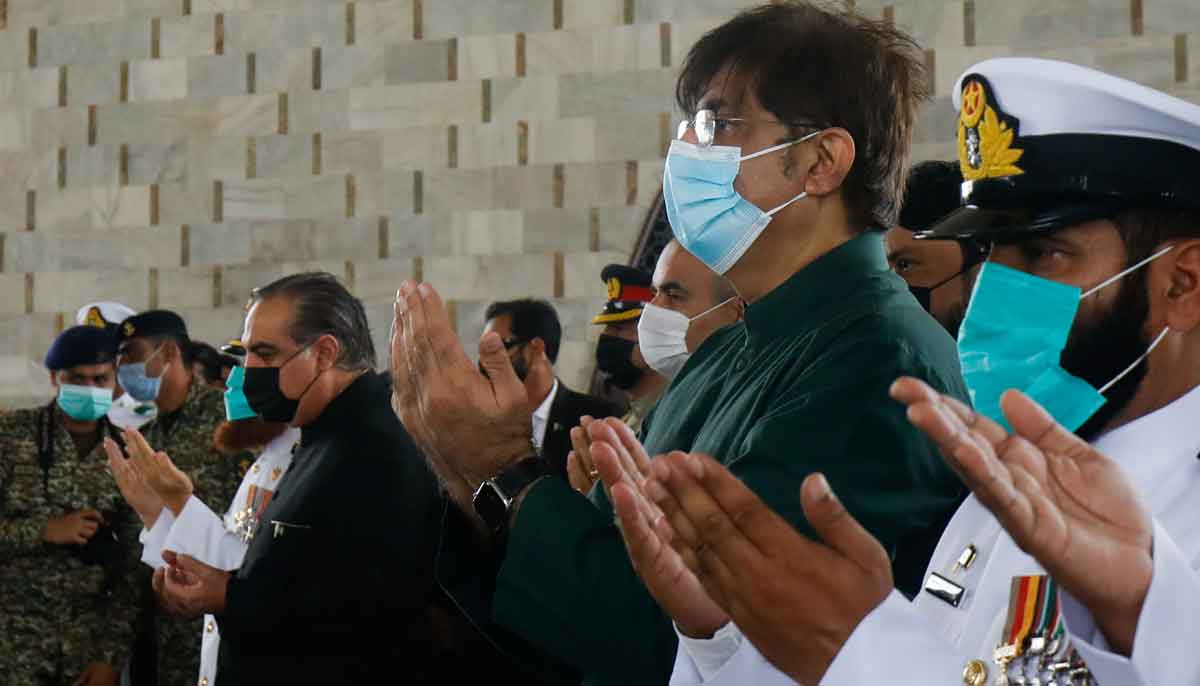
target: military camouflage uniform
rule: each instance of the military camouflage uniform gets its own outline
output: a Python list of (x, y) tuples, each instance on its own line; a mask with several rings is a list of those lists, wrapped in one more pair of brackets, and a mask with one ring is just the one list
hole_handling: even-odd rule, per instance
[[(15, 411), (0, 415), (0, 681), (9, 686), (71, 684), (90, 662), (106, 663), (120, 670), (132, 646), (139, 609), (149, 596), (141, 582), (138, 536), (141, 524), (125, 503), (108, 469), (103, 448), (99, 442), (87, 455), (80, 457), (56, 405)], [(79, 558), (82, 546), (48, 544), (41, 539), (47, 521), (85, 508), (100, 511), (119, 539), (109, 564), (87, 564)], [(39, 425), (52, 445), (53, 463), (45, 474), (39, 458)], [(108, 433), (107, 421), (101, 418), (99, 430)]]
[[(186, 403), (174, 414), (158, 417), (141, 430), (153, 449), (166, 453), (177, 467), (189, 475), (194, 487), (194, 495), (215, 512), (225, 513), (237, 490), (244, 472), (243, 461), (247, 466), (254, 460), (249, 454), (232, 456), (222, 454), (214, 447), (214, 431), (226, 419), (222, 393), (193, 381)], [(187, 686), (196, 684), (200, 665), (199, 640), (203, 625), (203, 619), (186, 620), (159, 612), (155, 618), (158, 650), (158, 686)]]

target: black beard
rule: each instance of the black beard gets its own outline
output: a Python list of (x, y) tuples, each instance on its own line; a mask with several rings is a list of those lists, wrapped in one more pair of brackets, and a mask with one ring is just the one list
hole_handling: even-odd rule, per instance
[[(1142, 331), (1150, 308), (1143, 278), (1136, 274), (1120, 284), (1120, 292), (1110, 308), (1096, 321), (1087, 323), (1080, 322), (1072, 331), (1061, 358), (1061, 366), (1070, 373), (1086, 381), (1097, 389), (1110, 382), (1146, 351), (1149, 344)], [(1107, 402), (1075, 432), (1081, 438), (1090, 442), (1099, 436), (1108, 423), (1130, 403), (1146, 374), (1146, 365), (1144, 361), (1104, 393)]]

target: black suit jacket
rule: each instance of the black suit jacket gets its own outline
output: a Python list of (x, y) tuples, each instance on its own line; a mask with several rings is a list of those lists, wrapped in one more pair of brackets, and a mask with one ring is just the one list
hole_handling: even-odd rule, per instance
[(435, 630), (430, 621), (431, 607), (438, 602), (431, 568), (440, 524), (441, 504), (437, 482), (390, 407), (388, 383), (377, 375), (368, 373), (360, 377), (329, 405), (321, 417), (305, 428), (291, 467), (262, 515), (260, 525), (241, 566), (228, 584), (225, 613), (217, 617), (221, 634), (218, 675), (221, 684), (318, 684), (434, 683)]
[(542, 446), (542, 454), (557, 475), (567, 479), (566, 469), (567, 457), (572, 448), (569, 434), (570, 430), (580, 424), (580, 418), (585, 415), (600, 418), (623, 415), (623, 409), (618, 405), (610, 401), (574, 391), (563, 384), (560, 379), (557, 395), (552, 403), (545, 435)]

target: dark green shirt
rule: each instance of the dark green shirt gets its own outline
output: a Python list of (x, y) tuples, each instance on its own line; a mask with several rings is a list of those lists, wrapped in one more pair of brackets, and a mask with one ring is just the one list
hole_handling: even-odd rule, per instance
[[(700, 348), (674, 381), (650, 419), (645, 444), (651, 456), (677, 450), (708, 453), (719, 459), (771, 506), (806, 535), (814, 534), (801, 511), (798, 493), (803, 478), (814, 471), (823, 472), (850, 512), (882, 542), (892, 556), (897, 587), (910, 595), (915, 593), (939, 536), (965, 493), (961, 484), (888, 393), (890, 383), (904, 374), (921, 378), (938, 390), (966, 398), (953, 341), (923, 310), (886, 263), (879, 233), (854, 239), (817, 260), (747, 309), (745, 322), (720, 330)], [(543, 479), (527, 495), (508, 542), (491, 600), (493, 620), (583, 672), (586, 684), (667, 683), (677, 643), (670, 619), (663, 614), (632, 571), (609, 504), (597, 488), (590, 503), (559, 480)], [(442, 556), (461, 543), (448, 529)], [(440, 561), (450, 577), (450, 558)]]

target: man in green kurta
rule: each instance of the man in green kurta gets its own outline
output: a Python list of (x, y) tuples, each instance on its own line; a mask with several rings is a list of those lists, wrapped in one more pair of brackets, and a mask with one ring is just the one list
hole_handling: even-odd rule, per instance
[[(889, 25), (789, 1), (750, 10), (704, 36), (688, 55), (677, 88), (681, 109), (691, 114), (667, 156), (663, 200), (680, 245), (730, 280), (747, 304), (745, 321), (712, 335), (683, 367), (650, 419), (644, 445), (650, 456), (678, 450), (713, 454), (799, 530), (813, 534), (799, 507), (798, 488), (808, 473), (823, 471), (853, 513), (889, 550), (898, 588), (913, 595), (939, 535), (962, 497), (962, 486), (887, 394), (896, 376), (915, 375), (945, 393), (965, 398), (953, 341), (923, 310), (886, 263), (880, 232), (894, 223), (924, 77), (915, 43)], [(708, 637), (721, 625), (703, 608), (672, 608), (677, 628), (653, 601), (630, 565), (604, 490), (594, 489), (590, 501), (540, 473), (528, 447), (528, 415), (498, 339), (483, 337), (479, 357), (489, 380), (479, 376), (457, 346), (436, 290), (406, 282), (399, 291), (393, 356), (397, 410), (450, 493), (439, 560), (439, 580), (472, 618), (511, 648), (515, 657), (574, 668), (587, 684), (667, 683), (678, 636)]]

